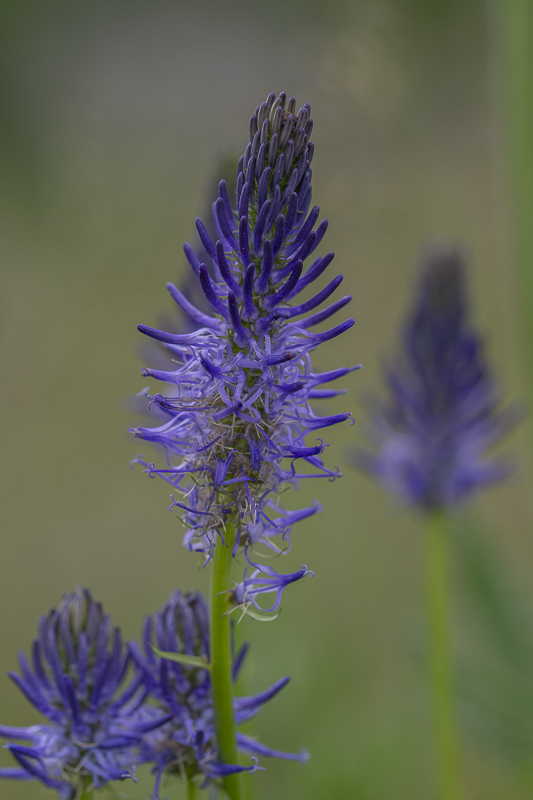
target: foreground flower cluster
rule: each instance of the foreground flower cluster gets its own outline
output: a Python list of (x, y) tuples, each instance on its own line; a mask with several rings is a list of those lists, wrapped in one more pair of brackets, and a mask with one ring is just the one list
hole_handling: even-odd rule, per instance
[[(27, 728), (0, 727), (19, 766), (0, 771), (0, 777), (39, 781), (66, 800), (84, 800), (111, 781), (134, 778), (137, 765), (150, 764), (155, 775), (155, 799), (165, 775), (182, 777), (194, 797), (197, 785), (215, 781), (232, 800), (242, 800), (238, 772), (257, 770), (261, 755), (306, 762), (307, 754), (275, 751), (237, 730), (286, 685), (286, 677), (255, 697), (235, 697), (234, 685), (247, 650), (233, 654), (230, 614), (237, 609), (256, 617), (258, 611), (278, 612), (284, 588), (312, 573), (306, 566), (287, 575), (256, 561), (257, 557), (288, 552), (293, 524), (320, 511), (318, 504), (289, 512), (278, 502), (281, 493), (304, 477), (334, 479), (341, 474), (321, 461), (327, 443), (317, 434), (324, 429), (350, 419), (350, 413), (319, 413), (311, 404), (344, 393), (328, 386), (359, 367), (314, 371), (310, 352), (351, 328), (351, 318), (324, 331), (323, 325), (352, 299), (347, 295), (323, 307), (343, 281), (341, 275), (315, 290), (334, 254), (318, 255), (304, 267), (321, 243), (328, 225), (311, 201), (312, 122), (308, 103), (296, 111), (295, 99), (271, 94), (250, 119), (250, 139), (238, 166), (234, 198), (224, 180), (220, 182), (211, 225), (196, 221), (204, 259), (187, 243), (184, 250), (203, 300), (196, 304), (172, 283), (167, 288), (185, 317), (182, 332), (167, 332), (140, 324), (139, 331), (164, 345), (175, 367), (171, 370), (145, 369), (142, 373), (167, 385), (162, 394), (148, 395), (149, 405), (158, 415), (161, 425), (135, 428), (136, 437), (164, 448), (167, 463), (159, 466), (137, 457), (150, 477), (160, 476), (173, 487), (171, 510), (177, 508), (187, 529), (183, 544), (211, 564), (211, 609), (200, 594), (174, 593), (158, 613), (146, 620), (141, 644), (123, 645), (118, 629), (112, 635), (110, 619), (85, 589), (69, 595), (43, 620), (30, 664), (21, 654), (20, 673), (11, 677), (48, 723)], [(233, 558), (242, 551), (248, 564), (240, 581), (232, 581)], [(247, 766), (239, 764), (239, 751), (252, 757)]]
[[(10, 740), (22, 740), (26, 744), (7, 743), (19, 766), (0, 770), (0, 777), (40, 781), (64, 800), (71, 800), (113, 781), (134, 778), (136, 765), (150, 763), (156, 775), (154, 798), (158, 798), (163, 774), (180, 776), (187, 781), (199, 780), (203, 784), (233, 772), (257, 770), (257, 755), (305, 761), (306, 753), (292, 754), (273, 750), (242, 734), (238, 734), (238, 749), (253, 756), (252, 767), (223, 764), (218, 760), (214, 734), (213, 706), (209, 668), (177, 663), (155, 656), (151, 645), (172, 653), (209, 659), (209, 609), (201, 593), (183, 595), (177, 590), (154, 617), (148, 617), (142, 634), (143, 648), (134, 642), (125, 648), (118, 628), (112, 631), (111, 620), (87, 590), (80, 589), (63, 597), (60, 606), (41, 619), (38, 638), (32, 645), (31, 667), (23, 653), (19, 657), (21, 675), (11, 672), (11, 677), (26, 697), (49, 722), (24, 728), (0, 726), (0, 734)], [(233, 704), (237, 724), (252, 717), (289, 682), (285, 677), (264, 692), (252, 697), (236, 697)], [(236, 680), (246, 653), (244, 647), (234, 660), (233, 673)]]
[[(328, 468), (320, 458), (327, 444), (320, 437), (308, 442), (307, 437), (350, 418), (348, 412), (322, 416), (313, 409), (309, 401), (334, 397), (341, 393), (327, 386), (358, 367), (315, 373), (310, 358), (311, 350), (347, 331), (354, 323), (350, 319), (318, 334), (312, 330), (344, 307), (351, 299), (348, 295), (317, 311), (342, 283), (341, 274), (303, 301), (299, 297), (320, 278), (333, 259), (333, 253), (316, 257), (305, 270), (304, 263), (318, 248), (327, 229), (326, 219), (317, 225), (320, 208), (311, 205), (312, 122), (308, 103), (297, 112), (294, 99), (272, 93), (250, 119), (250, 141), (238, 165), (236, 203), (231, 201), (225, 180), (220, 182), (218, 198), (213, 205), (213, 220), (218, 238), (214, 242), (200, 218), (196, 227), (209, 263), (201, 263), (191, 245), (185, 244), (185, 253), (212, 312), (198, 309), (174, 284), (167, 285), (171, 295), (197, 329), (188, 333), (169, 333), (140, 324), (139, 331), (164, 343), (178, 367), (172, 372), (146, 368), (142, 373), (170, 385), (171, 392), (149, 396), (149, 400), (166, 418), (160, 426), (135, 428), (136, 436), (165, 448), (168, 463), (161, 467), (137, 457), (151, 477), (163, 477), (176, 491), (171, 508), (179, 508), (187, 530), (183, 544), (210, 557), (230, 522), (238, 528), (233, 547), (235, 554), (242, 546), (247, 556), (258, 543), (279, 553), (286, 549), (292, 524), (320, 510), (318, 505), (287, 513), (278, 501), (281, 490), (303, 478), (337, 478), (339, 470)], [(305, 568), (289, 576), (279, 576), (271, 569), (261, 585), (247, 578), (235, 594), (245, 607), (269, 586), (275, 592), (309, 572)]]

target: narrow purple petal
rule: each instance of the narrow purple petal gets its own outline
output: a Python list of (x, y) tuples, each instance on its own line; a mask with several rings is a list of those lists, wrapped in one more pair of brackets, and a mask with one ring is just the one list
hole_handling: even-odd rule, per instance
[(216, 311), (228, 321), (229, 321), (229, 311), (220, 299), (216, 295), (212, 282), (205, 264), (200, 264), (199, 276), (202, 289), (208, 301)]
[(343, 281), (343, 276), (340, 275), (335, 278), (322, 290), (316, 295), (306, 302), (294, 307), (290, 309), (291, 317), (297, 316), (309, 312), (321, 304), (328, 299)]
[(279, 291), (272, 295), (268, 295), (265, 299), (265, 304), (268, 308), (272, 308), (290, 295), (297, 283), (300, 277), (302, 271), (303, 265), (301, 261), (297, 261), (294, 266), (291, 274)]
[(216, 249), (214, 244), (210, 237), (204, 224), (200, 218), (196, 218), (196, 224), (197, 230), (203, 246), (210, 257), (214, 260), (216, 260)]

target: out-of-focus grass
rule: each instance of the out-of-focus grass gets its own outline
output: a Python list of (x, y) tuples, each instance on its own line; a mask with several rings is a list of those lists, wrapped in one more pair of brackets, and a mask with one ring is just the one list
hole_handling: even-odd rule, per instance
[(456, 521), (454, 543), (458, 580), (460, 590), (457, 607), (461, 611), (458, 626), (460, 646), (458, 667), (461, 707), (466, 728), (473, 740), (486, 746), (495, 756), (511, 766), (517, 778), (531, 788), (533, 784), (531, 761), (533, 742), (533, 612), (530, 598), (521, 583), (522, 577), (511, 568), (500, 544), (496, 545), (490, 530), (473, 517), (463, 517)]
[(521, 312), (522, 339), (521, 343), (530, 401), (533, 401), (533, 228), (531, 221), (533, 214), (533, 6), (529, 0), (491, 0), (492, 20), (493, 67), (497, 80), (497, 97), (499, 101), (499, 122), (504, 165), (506, 169), (506, 191), (508, 222), (511, 233), (510, 250), (517, 275), (517, 305)]

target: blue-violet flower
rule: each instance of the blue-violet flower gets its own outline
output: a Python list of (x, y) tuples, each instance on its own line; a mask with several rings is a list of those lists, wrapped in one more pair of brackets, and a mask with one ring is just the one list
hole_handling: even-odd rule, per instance
[(164, 343), (178, 366), (175, 370), (143, 369), (143, 374), (171, 385), (173, 393), (149, 395), (149, 403), (163, 412), (166, 420), (159, 426), (134, 428), (135, 435), (165, 449), (168, 463), (160, 468), (138, 456), (150, 477), (161, 476), (181, 497), (173, 497), (171, 508), (180, 508), (186, 530), (184, 545), (209, 557), (230, 520), (238, 526), (233, 555), (242, 546), (247, 551), (260, 543), (279, 552), (286, 548), (292, 522), (319, 511), (318, 505), (290, 513), (279, 504), (278, 493), (301, 478), (337, 478), (341, 473), (324, 465), (321, 456), (327, 444), (321, 439), (306, 443), (306, 436), (351, 418), (349, 413), (318, 415), (309, 404), (311, 400), (334, 397), (342, 392), (322, 387), (358, 368), (342, 368), (320, 373), (313, 372), (310, 354), (316, 347), (342, 334), (354, 324), (350, 319), (324, 332), (314, 333), (310, 330), (340, 311), (352, 298), (348, 295), (317, 311), (343, 281), (339, 275), (308, 299), (298, 303), (297, 297), (319, 279), (333, 259), (333, 253), (315, 258), (305, 271), (304, 262), (319, 246), (328, 226), (325, 219), (316, 228), (320, 208), (311, 204), (312, 122), (308, 103), (296, 113), (295, 99), (272, 93), (250, 119), (250, 141), (238, 164), (236, 203), (232, 203), (225, 180), (220, 182), (218, 199), (213, 203), (213, 221), (218, 237), (215, 242), (200, 219), (195, 220), (199, 236), (210, 263), (201, 263), (189, 243), (183, 248), (211, 310), (209, 314), (193, 305), (177, 287), (168, 283), (169, 293), (197, 329), (188, 333), (169, 333), (140, 324), (139, 331)]
[(498, 411), (499, 396), (485, 358), (481, 339), (469, 323), (463, 260), (456, 249), (434, 247), (426, 256), (415, 304), (405, 324), (402, 353), (385, 372), (391, 399), (382, 403), (372, 402), (373, 425), (369, 433), (377, 448), (376, 453), (362, 452), (357, 453), (358, 464), (376, 477), (382, 485), (404, 501), (428, 511), (454, 505), (469, 498), (475, 491), (499, 480), (508, 472), (508, 465), (485, 458), (485, 450), (498, 440), (516, 418), (514, 411)]
[[(154, 798), (158, 798), (162, 775), (179, 776), (186, 781), (201, 780), (203, 785), (233, 772), (257, 770), (257, 756), (269, 756), (305, 762), (309, 756), (304, 752), (293, 754), (274, 750), (239, 732), (236, 737), (239, 750), (254, 756), (252, 766), (244, 767), (237, 764), (223, 764), (218, 760), (215, 738), (213, 707), (210, 674), (207, 667), (174, 662), (156, 655), (151, 646), (152, 642), (161, 651), (199, 658), (209, 661), (209, 610), (202, 593), (184, 594), (176, 591), (153, 617), (147, 617), (143, 632), (143, 650), (135, 642), (130, 645), (134, 661), (150, 699), (139, 708), (136, 728), (142, 735), (142, 760), (154, 763), (156, 778)], [(238, 725), (252, 717), (287, 684), (289, 678), (283, 678), (268, 689), (253, 697), (235, 697), (234, 702), (235, 718)], [(246, 655), (247, 645), (243, 646), (233, 661), (233, 679), (236, 680)]]
[[(39, 636), (32, 645), (32, 666), (28, 662), (24, 653), (19, 654), (20, 675), (10, 672), (11, 678), (35, 708), (49, 720), (49, 724), (38, 724), (23, 728), (0, 726), (0, 735), (10, 739), (21, 739), (29, 744), (8, 743), (8, 747), (20, 766), (0, 770), (0, 777), (39, 781), (49, 788), (54, 789), (62, 800), (72, 800), (80, 795), (83, 789), (100, 788), (108, 782), (133, 777), (134, 764), (138, 762), (137, 748), (139, 737), (127, 730), (128, 703), (141, 683), (138, 679), (117, 696), (126, 673), (130, 657), (123, 646), (119, 629), (111, 630), (111, 620), (87, 590), (80, 589), (64, 596), (57, 610), (52, 610), (40, 619)], [(116, 718), (123, 716), (122, 725)]]

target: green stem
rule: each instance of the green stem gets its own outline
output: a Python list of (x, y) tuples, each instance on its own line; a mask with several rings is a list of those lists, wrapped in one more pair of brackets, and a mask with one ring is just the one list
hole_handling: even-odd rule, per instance
[(448, 534), (445, 514), (437, 512), (427, 516), (427, 592), (430, 671), (437, 762), (439, 775), (441, 800), (457, 800), (460, 796), (458, 777), (458, 764), (453, 699), (448, 611)]
[[(211, 675), (218, 754), (221, 762), (227, 764), (239, 764), (238, 760), (233, 702), (232, 664), (230, 630), (230, 619), (226, 613), (230, 608), (228, 590), (232, 590), (231, 574), (233, 558), (232, 550), (236, 534), (236, 526), (232, 524), (227, 526), (225, 533), (225, 545), (219, 540), (216, 545), (213, 559), (213, 566), (211, 584)], [(230, 774), (223, 779), (224, 789), (231, 800), (241, 800), (240, 782), (238, 774)]]
[(197, 800), (198, 796), (198, 786), (197, 782), (194, 782), (189, 780), (187, 784), (187, 796), (188, 800)]

